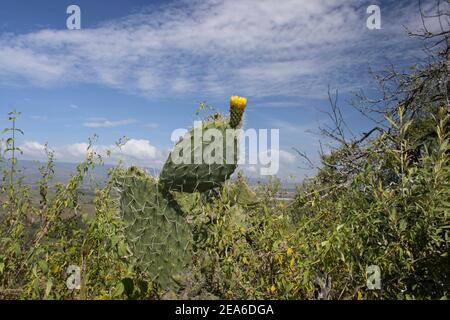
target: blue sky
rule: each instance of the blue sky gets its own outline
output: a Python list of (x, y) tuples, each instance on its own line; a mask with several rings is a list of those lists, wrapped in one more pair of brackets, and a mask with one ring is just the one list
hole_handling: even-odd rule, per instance
[[(328, 122), (323, 110), (327, 110), (327, 88), (339, 89), (344, 116), (355, 132), (362, 132), (371, 125), (352, 110), (346, 102), (354, 91), (362, 89), (371, 91), (373, 84), (367, 71), (370, 66), (379, 71), (389, 62), (403, 67), (422, 57), (421, 44), (406, 37), (405, 27), (415, 31), (421, 28), (417, 1), (309, 1), (295, 0), (273, 1), (220, 0), (204, 1), (103, 1), (41, 1), (5, 0), (0, 3), (0, 111), (3, 115), (0, 124), (6, 126), (6, 113), (14, 108), (22, 112), (19, 125), (26, 133), (19, 141), (26, 159), (43, 159), (42, 146), (47, 142), (56, 152), (58, 161), (78, 161), (82, 158), (88, 137), (95, 133), (99, 135), (99, 148), (106, 148), (125, 135), (132, 139), (121, 154), (129, 163), (160, 167), (172, 145), (170, 138), (173, 129), (192, 127), (196, 108), (203, 100), (226, 113), (230, 95), (248, 96), (248, 107), (245, 124), (246, 128), (280, 128), (280, 177), (294, 175), (299, 179), (312, 171), (299, 168), (302, 164), (292, 148), (303, 150), (314, 160), (318, 160), (319, 141), (325, 140), (318, 135), (318, 127)], [(76, 3), (81, 9), (81, 30), (66, 30), (66, 7)], [(372, 4), (380, 5), (382, 22), (380, 31), (366, 28), (366, 8)], [(423, 1), (425, 9), (432, 9), (435, 1)], [(248, 174), (252, 175), (255, 168), (246, 168)]]

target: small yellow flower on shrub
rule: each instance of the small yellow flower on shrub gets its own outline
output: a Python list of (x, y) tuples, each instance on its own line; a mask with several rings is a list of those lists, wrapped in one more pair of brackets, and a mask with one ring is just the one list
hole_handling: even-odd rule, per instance
[(289, 265), (291, 269), (294, 269), (295, 265), (295, 260), (296, 259), (292, 258)]
[(276, 287), (277, 286), (273, 285), (272, 286), (270, 289), (271, 293), (274, 293), (276, 291)]
[(290, 246), (287, 250), (287, 255), (288, 257), (292, 256), (292, 255), (294, 251)]
[(51, 269), (52, 273), (56, 273), (55, 274), (60, 272), (61, 270), (61, 268), (57, 265), (53, 265)]

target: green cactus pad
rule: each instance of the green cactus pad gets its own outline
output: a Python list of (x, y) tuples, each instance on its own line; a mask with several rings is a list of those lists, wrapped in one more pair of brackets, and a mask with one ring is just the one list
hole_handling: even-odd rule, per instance
[[(202, 128), (203, 132), (209, 129), (216, 129), (222, 134), (223, 140), (223, 152), (221, 161), (214, 163), (205, 163), (204, 159), (199, 163), (195, 163), (194, 153), (202, 155), (202, 152), (196, 153), (198, 147), (194, 142), (194, 129), (187, 133), (184, 138), (178, 142), (165, 164), (160, 175), (160, 185), (163, 190), (177, 191), (190, 193), (195, 192), (204, 192), (220, 186), (231, 176), (237, 167), (238, 151), (238, 140), (236, 136), (233, 136), (232, 141), (227, 141), (226, 129), (232, 130), (229, 125), (228, 121), (214, 120), (202, 124)], [(172, 153), (182, 148), (176, 149), (183, 143), (183, 139), (191, 139), (190, 150), (191, 154), (190, 163), (175, 163), (172, 157)], [(227, 155), (227, 144), (234, 154), (232, 163), (226, 163)], [(212, 141), (202, 141), (202, 151), (206, 150)]]
[(192, 237), (190, 228), (182, 214), (181, 210), (173, 199), (165, 197), (158, 189), (157, 181), (140, 170), (135, 168), (130, 168), (118, 181), (121, 195), (120, 202), (123, 219), (126, 223), (125, 232), (127, 240), (139, 269), (149, 274), (155, 282), (166, 288), (172, 284), (172, 277), (180, 273), (191, 258), (191, 249)]

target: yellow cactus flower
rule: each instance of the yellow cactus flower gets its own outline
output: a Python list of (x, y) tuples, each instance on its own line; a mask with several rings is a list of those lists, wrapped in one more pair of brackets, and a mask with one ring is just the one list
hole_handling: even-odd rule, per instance
[(230, 124), (231, 128), (235, 129), (236, 128), (241, 124), (244, 112), (246, 107), (247, 101), (247, 99), (243, 97), (236, 96), (232, 96), (230, 99)]
[(244, 110), (246, 107), (247, 103), (247, 99), (244, 97), (236, 96), (232, 96), (230, 100), (230, 103), (231, 109), (237, 109)]

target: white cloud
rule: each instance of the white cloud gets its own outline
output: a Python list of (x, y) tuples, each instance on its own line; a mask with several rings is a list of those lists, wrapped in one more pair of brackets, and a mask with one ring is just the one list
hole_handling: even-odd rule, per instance
[[(160, 167), (168, 154), (164, 150), (159, 150), (147, 140), (133, 139), (129, 139), (120, 149), (113, 145), (94, 145), (93, 149), (104, 158), (105, 162), (111, 164), (117, 164), (120, 160), (127, 165), (137, 165), (145, 167)], [(49, 148), (54, 151), (56, 161), (76, 163), (85, 159), (89, 145), (86, 143), (74, 143), (69, 145), (53, 146)], [(45, 146), (39, 142), (33, 141), (26, 141), (19, 146), (23, 152), (23, 157), (27, 159), (38, 160), (45, 160)], [(109, 157), (106, 155), (108, 150), (112, 151)]]
[(277, 119), (267, 118), (267, 122), (270, 127), (273, 128), (277, 128), (287, 133), (288, 134), (297, 134), (295, 135), (301, 134), (304, 136), (309, 133), (317, 129), (319, 125), (318, 123), (314, 123), (312, 122), (304, 124), (298, 124), (287, 121)]
[(261, 151), (259, 155), (260, 158), (265, 155), (269, 155), (271, 159), (279, 159), (280, 165), (281, 168), (281, 165), (291, 164), (293, 163), (298, 159), (295, 155), (288, 151), (281, 149), (278, 150), (274, 149), (270, 149), (266, 151)]
[(283, 150), (279, 150), (279, 155), (281, 163), (282, 162), (291, 164), (298, 160), (296, 156), (293, 154), (287, 151)]
[(159, 128), (160, 125), (157, 123), (152, 122), (145, 124), (144, 127), (152, 129), (156, 129)]
[(108, 128), (122, 126), (132, 124), (137, 122), (137, 120), (133, 119), (126, 119), (114, 121), (111, 121), (105, 118), (89, 118), (85, 123), (84, 121), (83, 126), (91, 128)]
[(144, 161), (147, 159), (155, 159), (157, 156), (157, 151), (155, 147), (151, 145), (148, 140), (142, 140), (130, 139), (121, 149), (122, 153), (134, 158), (140, 161)]
[[(76, 143), (68, 145), (61, 147), (63, 148), (57, 148), (56, 151), (59, 152), (55, 155), (58, 157), (63, 157), (66, 159), (69, 155), (71, 159), (72, 158), (77, 160), (82, 159), (86, 156), (88, 147), (88, 143)], [(96, 147), (102, 149), (103, 149), (101, 145), (100, 147)], [(62, 152), (64, 152), (64, 156), (63, 154)]]
[(206, 96), (234, 92), (256, 97), (276, 95), (323, 97), (326, 93), (327, 85), (344, 87), (349, 90), (362, 86), (361, 70), (367, 70), (367, 64), (380, 62), (383, 58), (404, 59), (415, 52), (416, 46), (406, 41), (403, 25), (410, 26), (413, 30), (419, 28), (418, 8), (415, 2), (382, 6), (382, 30), (370, 32), (365, 26), (367, 15), (364, 8), (358, 0), (344, 2), (336, 0), (313, 1), (305, 0), (261, 1), (230, 0), (190, 1), (186, 0), (173, 5), (153, 6), (141, 12), (91, 28), (78, 31), (46, 29), (21, 35), (0, 35), (0, 78), (3, 83), (30, 83), (37, 86), (53, 86), (76, 83), (99, 84), (146, 96), (200, 92)]
[(47, 116), (39, 115), (33, 115), (29, 117), (32, 119), (38, 121), (44, 121), (48, 120), (48, 117)]
[(44, 85), (51, 81), (63, 78), (65, 73), (70, 65), (59, 61), (54, 59), (51, 54), (40, 54), (35, 51), (34, 48), (27, 48), (25, 44), (20, 47), (9, 46), (1, 41), (2, 44), (0, 48), (0, 59), (1, 63), (0, 72), (2, 76), (7, 78), (6, 81), (10, 77), (17, 79), (24, 78), (36, 85)]
[(34, 159), (40, 159), (45, 158), (45, 145), (42, 144), (34, 141), (28, 141), (19, 146), (21, 150), (22, 150), (23, 154)]
[[(116, 164), (120, 161), (127, 165), (137, 165), (145, 167), (152, 167), (161, 168), (168, 155), (168, 151), (158, 149), (147, 140), (141, 139), (131, 139), (119, 149), (114, 145), (94, 145), (94, 150), (103, 157), (106, 163), (112, 164)], [(51, 146), (49, 148), (54, 151), (56, 161), (76, 163), (86, 158), (88, 146), (88, 143), (74, 143), (69, 145)], [(290, 174), (294, 174), (299, 172), (297, 165), (301, 162), (296, 155), (286, 150), (281, 149), (279, 150), (268, 150), (272, 160), (279, 159), (279, 176), (287, 176)], [(46, 157), (44, 144), (34, 141), (26, 141), (20, 145), (24, 158), (36, 160), (45, 160)], [(238, 167), (245, 171), (251, 176), (257, 176), (260, 174), (261, 164), (254, 165), (244, 164)], [(107, 157), (107, 150), (111, 150), (111, 155)]]

